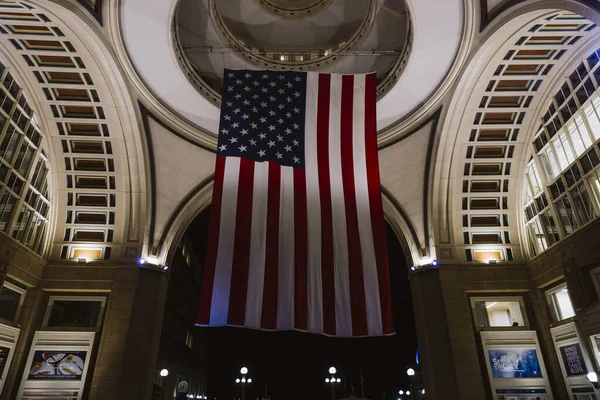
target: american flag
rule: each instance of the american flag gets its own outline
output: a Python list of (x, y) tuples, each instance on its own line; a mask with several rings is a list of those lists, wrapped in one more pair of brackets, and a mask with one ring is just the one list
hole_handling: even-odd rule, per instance
[(376, 139), (376, 79), (374, 74), (351, 75), (293, 72), (237, 70), (225, 70), (209, 239), (204, 278), (197, 324), (205, 326), (240, 326), (271, 330), (298, 330), (337, 336), (375, 336), (393, 333), (385, 232), (379, 178)]

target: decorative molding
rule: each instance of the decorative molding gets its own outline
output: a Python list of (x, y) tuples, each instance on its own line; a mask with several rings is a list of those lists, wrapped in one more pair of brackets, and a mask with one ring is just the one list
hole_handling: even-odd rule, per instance
[[(482, 32), (494, 19), (507, 10), (521, 3), (526, 2), (530, 0), (503, 0), (491, 10), (488, 10), (488, 0), (480, 0), (480, 10), (481, 14), (479, 31)], [(594, 10), (600, 12), (600, 3), (596, 0), (573, 0), (576, 2), (580, 3), (584, 6), (589, 7)]]
[(146, 256), (156, 257), (160, 255), (163, 249), (167, 234), (174, 222), (177, 216), (191, 199), (199, 192), (212, 182), (213, 174), (206, 178), (201, 182), (179, 202), (170, 216), (167, 222), (160, 238), (155, 246), (155, 230), (156, 208), (157, 191), (156, 176), (156, 169), (154, 155), (154, 150), (149, 123), (149, 119), (151, 119), (172, 134), (192, 145), (200, 148), (211, 153), (215, 153), (214, 149), (207, 147), (195, 142), (184, 136), (166, 124), (145, 107), (144, 104), (138, 101), (138, 105), (142, 118), (142, 122), (148, 149), (148, 162), (150, 173), (150, 215), (148, 233), (149, 244)]
[(399, 212), (406, 223), (410, 231), (413, 240), (423, 255), (428, 255), (430, 251), (429, 210), (429, 185), (434, 144), (439, 121), (443, 108), (441, 105), (435, 112), (415, 128), (400, 138), (392, 142), (386, 144), (378, 149), (378, 152), (397, 143), (411, 136), (422, 129), (431, 124), (425, 160), (423, 193), (423, 216), (424, 238), (425, 242), (421, 243), (408, 217), (400, 205), (389, 191), (382, 186), (381, 188), (382, 192)]
[(209, 0), (209, 7), (210, 17), (214, 28), (225, 43), (243, 58), (259, 67), (277, 70), (298, 70), (302, 71), (317, 70), (333, 64), (360, 45), (368, 36), (374, 24), (377, 8), (376, 2), (369, 1), (367, 12), (364, 19), (355, 33), (338, 43), (324, 48), (302, 53), (293, 53), (263, 48), (255, 43), (251, 43), (245, 38), (239, 37), (229, 29), (219, 13), (216, 0)]
[[(305, 0), (304, 2), (309, 4), (302, 4), (294, 6), (294, 1), (287, 0), (253, 0), (257, 5), (271, 14), (289, 19), (297, 19), (317, 14), (330, 6), (333, 0), (325, 0), (309, 1)], [(285, 3), (283, 4), (273, 4), (275, 3)]]
[(93, 7), (89, 2), (88, 0), (77, 0), (77, 2), (84, 6), (87, 11), (96, 19), (101, 26), (104, 26), (103, 23), (102, 6), (103, 8), (103, 0), (95, 0)]

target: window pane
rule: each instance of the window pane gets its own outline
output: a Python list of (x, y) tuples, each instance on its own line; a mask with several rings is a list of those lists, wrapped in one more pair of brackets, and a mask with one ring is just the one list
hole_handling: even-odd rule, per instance
[(549, 180), (553, 180), (557, 175), (559, 171), (558, 166), (551, 149), (549, 145), (548, 147), (539, 154), (540, 159), (545, 172)]
[(0, 317), (9, 321), (14, 321), (16, 314), (18, 310), (21, 296), (21, 293), (15, 291), (5, 286), (2, 290), (0, 294)]
[(5, 191), (0, 202), (0, 230), (6, 232), (8, 228), (8, 225), (11, 219), (17, 199), (9, 193)]
[(574, 206), (581, 223), (584, 224), (588, 222), (592, 219), (596, 217), (596, 213), (591, 200), (584, 183), (582, 183), (577, 186), (571, 191), (573, 198)]
[(555, 204), (558, 216), (559, 216), (561, 223), (567, 235), (573, 233), (577, 226), (573, 210), (569, 200), (566, 196), (558, 200)]
[(96, 327), (100, 314), (102, 302), (98, 301), (81, 301), (59, 300), (55, 300), (52, 305), (50, 316), (48, 320), (48, 327), (74, 327), (85, 328)]
[(549, 244), (551, 245), (555, 243), (560, 240), (558, 233), (558, 229), (551, 214), (549, 210), (546, 210), (539, 215)]
[(586, 147), (576, 127), (574, 122), (572, 122), (567, 125), (567, 128), (569, 133), (574, 147), (575, 153), (578, 156), (582, 154), (585, 151)]
[(575, 122), (579, 131), (581, 138), (586, 149), (590, 147), (592, 144), (592, 138), (587, 128), (587, 125), (584, 123), (583, 118), (580, 114), (575, 118)]
[(596, 201), (596, 204), (600, 204), (600, 170), (595, 170), (591, 175), (589, 179), (590, 184), (594, 193)]
[(560, 320), (563, 320), (575, 316), (575, 314), (568, 292), (569, 291), (565, 288), (560, 291), (554, 294), (553, 297), (555, 301), (555, 305), (557, 309), (559, 314), (558, 316)]
[(0, 144), (0, 154), (8, 163), (12, 165), (12, 160), (14, 156), (15, 151), (20, 139), (20, 134), (13, 128), (9, 128), (9, 133), (8, 131)]
[[(591, 102), (585, 107), (584, 111), (587, 118), (592, 134), (595, 139), (600, 139), (600, 120)], [(595, 97), (598, 99), (598, 96)]]
[(523, 315), (521, 309), (521, 303), (516, 300), (499, 299), (495, 302), (493, 298), (489, 298), (489, 300), (479, 300), (474, 302), (475, 314), (479, 328), (490, 327), (521, 327), (525, 326)]

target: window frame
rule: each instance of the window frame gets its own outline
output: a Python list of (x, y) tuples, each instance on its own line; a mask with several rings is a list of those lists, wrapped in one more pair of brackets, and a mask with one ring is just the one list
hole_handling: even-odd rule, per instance
[(11, 321), (0, 317), (0, 322), (5, 324), (14, 326), (17, 325), (17, 320), (19, 319), (20, 315), (27, 291), (27, 289), (18, 286), (7, 281), (5, 281), (2, 288), (7, 288), (15, 292), (19, 293), (20, 296), (19, 303), (16, 310), (14, 319)]
[[(576, 313), (572, 303), (567, 284), (565, 281), (549, 289), (545, 290), (545, 294), (548, 305), (554, 324), (560, 324), (568, 322), (576, 318)], [(572, 317), (564, 318), (560, 318), (562, 314), (555, 299), (555, 295), (565, 289), (566, 289), (574, 314)]]
[[(476, 295), (469, 298), (472, 315), (472, 320), (475, 325), (476, 332), (485, 331), (522, 330), (530, 330), (531, 326), (528, 317), (523, 296), (515, 295), (510, 296), (482, 295)], [(478, 319), (478, 314), (476, 310), (476, 302), (518, 302), (520, 311), (523, 321), (523, 325), (515, 326), (509, 326), (495, 327), (489, 326), (489, 316), (488, 316), (483, 327)]]
[[(51, 295), (48, 300), (41, 328), (42, 330), (59, 331), (82, 331), (99, 332), (101, 328), (106, 305), (107, 297), (105, 296), (68, 295)], [(97, 320), (94, 327), (81, 327), (49, 326), (48, 325), (53, 305), (56, 300), (61, 301), (74, 301), (97, 302), (101, 303), (100, 309)]]

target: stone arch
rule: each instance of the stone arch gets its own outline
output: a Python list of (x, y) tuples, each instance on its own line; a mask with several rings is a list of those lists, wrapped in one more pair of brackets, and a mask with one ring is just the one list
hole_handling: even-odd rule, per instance
[[(455, 84), (462, 90), (455, 93), (449, 105), (440, 140), (434, 177), (434, 196), (433, 215), (436, 244), (440, 249), (440, 258), (446, 262), (459, 263), (476, 263), (490, 260), (518, 263), (526, 259), (520, 246), (521, 234), (516, 200), (519, 194), (518, 178), (514, 179), (520, 169), (521, 156), (538, 104), (543, 100), (549, 84), (575, 52), (587, 45), (597, 33), (597, 29), (590, 20), (581, 16), (597, 19), (597, 13), (574, 2), (545, 3), (541, 9), (539, 3), (517, 6), (500, 15), (483, 34), (484, 39), (463, 71), (463, 78)], [(563, 16), (581, 24), (581, 32), (569, 32), (559, 26)], [(550, 35), (548, 26), (559, 31), (552, 32), (561, 39), (554, 42), (543, 38)], [(485, 215), (495, 218), (489, 220), (478, 218)]]
[[(172, 259), (175, 250), (192, 221), (212, 203), (213, 176), (210, 176), (194, 188), (181, 202), (167, 224), (163, 238), (162, 246), (163, 250), (159, 255), (158, 265), (168, 265)], [(409, 267), (422, 264), (423, 260), (415, 231), (402, 208), (389, 193), (383, 192), (382, 194), (384, 217), (393, 230), (401, 246)]]
[(48, 257), (58, 262), (84, 258), (88, 261), (109, 262), (127, 258), (134, 260), (139, 256), (146, 206), (143, 199), (145, 190), (143, 146), (128, 88), (119, 67), (94, 26), (85, 22), (71, 10), (52, 2), (21, 2), (20, 8), (9, 8), (6, 12), (21, 12), (27, 15), (23, 20), (7, 21), (3, 27), (6, 34), (0, 37), (3, 52), (12, 54), (18, 67), (28, 79), (41, 105), (40, 116), (46, 125), (47, 133), (52, 139), (57, 190), (56, 224), (53, 241), (54, 245)]

